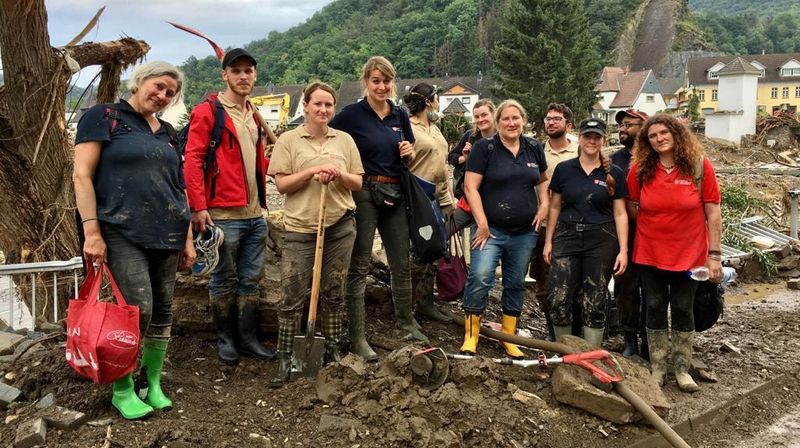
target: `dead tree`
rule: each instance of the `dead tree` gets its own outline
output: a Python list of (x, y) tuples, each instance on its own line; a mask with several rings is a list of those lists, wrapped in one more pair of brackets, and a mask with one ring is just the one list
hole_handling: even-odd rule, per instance
[(74, 217), (75, 206), (71, 180), (72, 166), (72, 141), (68, 134), (65, 119), (65, 97), (72, 74), (83, 67), (102, 65), (101, 91), (112, 93), (104, 98), (98, 96), (98, 102), (113, 101), (121, 70), (142, 58), (150, 48), (144, 41), (127, 38), (112, 42), (71, 45), (56, 48), (51, 45), (47, 27), (47, 13), (43, 0), (0, 0), (0, 47), (5, 85), (0, 88), (0, 250), (4, 250), (10, 263), (71, 258), (79, 254)]

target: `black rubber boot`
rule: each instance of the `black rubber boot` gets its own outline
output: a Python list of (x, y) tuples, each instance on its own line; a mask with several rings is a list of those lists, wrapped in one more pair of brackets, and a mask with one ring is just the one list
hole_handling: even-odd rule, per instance
[(555, 334), (554, 327), (552, 320), (549, 315), (550, 314), (545, 314), (546, 325), (548, 334), (545, 337), (545, 341), (552, 342), (556, 342), (556, 338)]
[(279, 388), (290, 381), (291, 365), (291, 353), (285, 353), (281, 352), (278, 356), (278, 363), (276, 375), (270, 382), (270, 388)]
[(434, 299), (432, 294), (429, 295), (425, 294), (420, 297), (417, 301), (417, 306), (416, 310), (418, 315), (424, 316), (435, 321), (446, 323), (452, 323), (453, 319), (449, 316), (441, 312), (435, 304)]
[(275, 352), (266, 348), (258, 339), (258, 296), (237, 296), (238, 322), (238, 334), (239, 338), (237, 347), (240, 354), (243, 356), (254, 358), (261, 360), (273, 360), (278, 356)]
[(638, 337), (636, 332), (630, 331), (624, 331), (624, 337), (625, 345), (622, 354), (625, 357), (630, 357), (636, 355), (638, 352)]
[(234, 365), (238, 363), (239, 359), (239, 354), (236, 348), (235, 339), (236, 307), (234, 307), (234, 296), (211, 297), (211, 308), (218, 340), (217, 343), (217, 354), (220, 361), (229, 365)]

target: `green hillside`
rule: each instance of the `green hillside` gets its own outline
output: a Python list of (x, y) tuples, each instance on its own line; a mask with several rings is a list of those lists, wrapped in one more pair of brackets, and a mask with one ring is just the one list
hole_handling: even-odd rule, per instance
[[(399, 76), (404, 78), (449, 75), (471, 75), (492, 73), (492, 52), (499, 35), (499, 17), (508, 0), (335, 0), (305, 22), (282, 33), (272, 32), (267, 37), (244, 45), (259, 61), (259, 84), (285, 84), (304, 83), (314, 79), (321, 79), (336, 86), (344, 79), (355, 79), (361, 66), (371, 55), (386, 55), (396, 66)], [(611, 51), (630, 11), (635, 10), (642, 0), (584, 0), (592, 34), (597, 40), (599, 52), (611, 60)], [(187, 103), (195, 103), (204, 93), (221, 88), (218, 62), (211, 57), (200, 59), (192, 57), (181, 66), (188, 78), (186, 91)]]
[(717, 14), (730, 16), (748, 14), (753, 14), (760, 17), (776, 15), (785, 12), (798, 11), (800, 4), (797, 0), (688, 0), (690, 10), (700, 12), (712, 12)]

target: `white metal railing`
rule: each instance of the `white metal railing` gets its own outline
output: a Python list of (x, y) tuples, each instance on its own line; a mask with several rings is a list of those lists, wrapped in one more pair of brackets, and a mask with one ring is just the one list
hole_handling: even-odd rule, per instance
[[(37, 311), (36, 302), (37, 296), (36, 291), (36, 276), (45, 273), (52, 273), (53, 303), (52, 309), (53, 313), (53, 322), (57, 322), (59, 317), (58, 302), (58, 273), (65, 271), (72, 271), (72, 278), (73, 282), (74, 296), (77, 296), (78, 290), (78, 271), (83, 268), (83, 262), (81, 257), (75, 257), (66, 261), (54, 261), (31, 263), (12, 264), (0, 265), (0, 277), (5, 276), (11, 278), (15, 275), (30, 275), (31, 283), (31, 303), (32, 331), (36, 328), (36, 317)], [(14, 322), (14, 303), (16, 299), (15, 291), (16, 287), (13, 281), (8, 281), (10, 292), (8, 296), (9, 320), (8, 324), (13, 328)]]

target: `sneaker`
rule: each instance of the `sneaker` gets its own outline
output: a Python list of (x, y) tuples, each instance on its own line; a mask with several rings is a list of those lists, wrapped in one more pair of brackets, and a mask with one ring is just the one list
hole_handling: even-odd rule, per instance
[(215, 226), (207, 226), (206, 231), (198, 233), (194, 239), (196, 254), (196, 260), (192, 266), (192, 272), (196, 275), (204, 275), (208, 274), (215, 269), (219, 261), (219, 248), (223, 242), (224, 236), (223, 230)]

